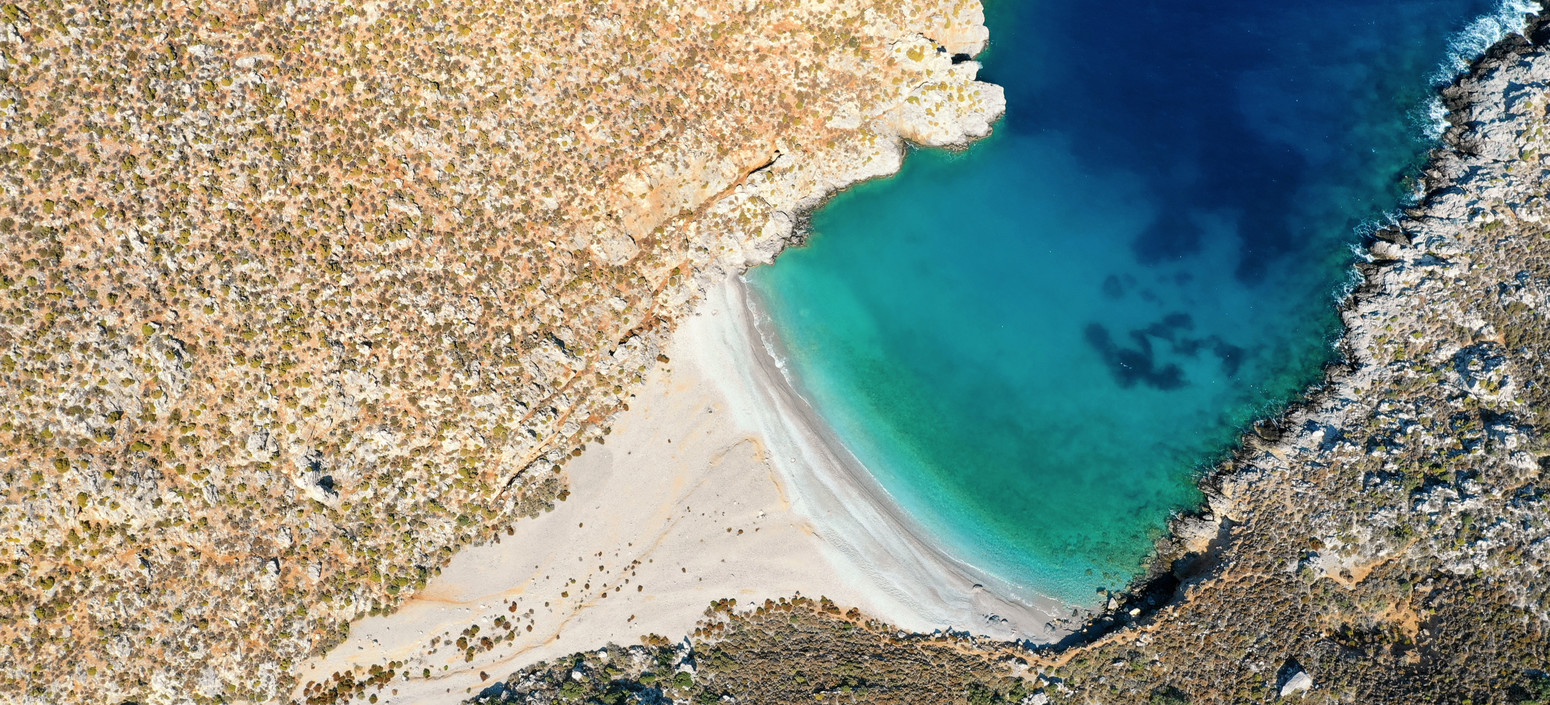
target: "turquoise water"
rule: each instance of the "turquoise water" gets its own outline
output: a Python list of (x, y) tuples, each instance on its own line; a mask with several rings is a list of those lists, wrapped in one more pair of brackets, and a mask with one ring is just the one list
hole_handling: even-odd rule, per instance
[(1298, 3), (1255, 3), (1238, 0), (1043, 0), (990, 6), (991, 44), (982, 78), (1006, 86), (1010, 109), (993, 136), (962, 152), (915, 151), (897, 176), (847, 190), (814, 215), (810, 242), (749, 277), (785, 348), (804, 393), (889, 492), (959, 557), (1015, 585), (1089, 605), (1098, 589), (1121, 589), (1139, 568), (1170, 513), (1200, 501), (1194, 479), (1229, 450), (1247, 423), (1281, 408), (1318, 379), (1340, 328), (1335, 301), (1348, 282), (1359, 233), (1409, 198), (1407, 181), (1429, 146), (1433, 81), (1501, 31), (1482, 17), (1501, 10), (1485, 0), (1304, 0)]

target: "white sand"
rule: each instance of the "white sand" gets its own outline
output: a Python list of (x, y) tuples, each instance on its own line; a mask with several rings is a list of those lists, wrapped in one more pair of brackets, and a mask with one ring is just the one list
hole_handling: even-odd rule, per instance
[(865, 586), (872, 603), (884, 606), (873, 614), (915, 632), (947, 628), (1011, 640), (1052, 641), (1072, 630), (1062, 624), (1072, 617), (1071, 609), (1055, 599), (1035, 595), (1013, 595), (1013, 589), (944, 553), (918, 524), (908, 517), (853, 455), (835, 437), (808, 402), (791, 386), (760, 336), (742, 281), (732, 278), (708, 293), (701, 327), (685, 339), (695, 347), (703, 366), (718, 382), (740, 424), (756, 429), (770, 451), (770, 460), (780, 472), (797, 514), (811, 519), (830, 559), (844, 573), (848, 584)]
[[(674, 334), (669, 363), (654, 370), (605, 441), (570, 464), (571, 497), (549, 514), (515, 523), (515, 535), (461, 552), (426, 589), (393, 614), (358, 621), (346, 643), (295, 671), (303, 682), (357, 666), (404, 661), (412, 679), (399, 679), (377, 694), (382, 703), (445, 703), (491, 685), (524, 665), (609, 643), (630, 644), (653, 632), (677, 640), (691, 631), (712, 600), (733, 596), (745, 604), (796, 594), (828, 597), (912, 630), (958, 629), (997, 637), (1048, 640), (1063, 634), (1057, 614), (1070, 609), (1042, 598), (1034, 605), (1005, 600), (979, 587), (971, 569), (952, 561), (912, 534), (910, 524), (843, 448), (836, 448), (806, 403), (791, 389), (758, 339), (738, 281), (713, 289), (699, 311)], [(491, 624), (500, 615), (518, 623), (517, 638), (467, 661), (454, 643), (464, 628), (477, 623), (480, 637), (505, 634)], [(439, 651), (429, 644), (441, 636)]]

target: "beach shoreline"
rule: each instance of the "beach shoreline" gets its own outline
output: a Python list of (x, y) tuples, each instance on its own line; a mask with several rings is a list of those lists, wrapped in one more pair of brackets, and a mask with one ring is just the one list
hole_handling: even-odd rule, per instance
[(768, 346), (779, 344), (772, 331), (763, 330), (745, 282), (736, 275), (709, 286), (697, 317), (711, 322), (685, 336), (685, 345), (694, 347), (701, 365), (711, 372), (742, 425), (756, 429), (764, 439), (772, 465), (780, 471), (796, 511), (812, 520), (834, 564), (845, 567), (851, 580), (868, 585), (876, 600), (889, 605), (877, 615), (909, 630), (924, 632), (946, 629), (1012, 641), (1050, 643), (1075, 630), (1089, 613), (1057, 599), (1020, 590), (993, 575), (955, 557), (898, 503), (838, 438), (799, 391)]
[[(1051, 599), (1028, 604), (1004, 598), (932, 544), (831, 437), (764, 348), (736, 276), (708, 290), (693, 314), (682, 319), (665, 352), (669, 361), (655, 366), (604, 440), (568, 464), (569, 496), (549, 513), (518, 523), (490, 542), (462, 550), (427, 586), (394, 612), (356, 621), (344, 643), (296, 668), (302, 683), (394, 661), (401, 677), (377, 692), (379, 703), (429, 703), (479, 693), (510, 671), (608, 643), (630, 646), (651, 633), (676, 637), (693, 631), (711, 602), (730, 597), (746, 605), (798, 595), (824, 597), (916, 633), (949, 630), (1008, 640), (1052, 641), (1070, 629), (1071, 609)], [(460, 636), (472, 645), (490, 636), (489, 647), (453, 648)], [(778, 461), (781, 456), (815, 459), (807, 466)]]

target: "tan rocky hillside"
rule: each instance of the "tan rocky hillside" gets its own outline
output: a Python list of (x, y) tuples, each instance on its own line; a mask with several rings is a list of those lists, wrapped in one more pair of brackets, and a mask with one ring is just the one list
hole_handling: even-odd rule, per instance
[(836, 187), (897, 168), (902, 138), (942, 145), (984, 134), (1004, 103), (998, 88), (973, 81), (986, 31), (974, 0), (709, 0), (698, 2), (448, 0), (6, 1), (0, 10), (0, 701), (75, 702), (266, 699), (286, 691), (289, 665), (336, 642), (352, 617), (391, 608), (457, 549), (565, 497), (563, 461), (600, 438), (707, 270), (767, 259), (789, 235), (794, 213)]

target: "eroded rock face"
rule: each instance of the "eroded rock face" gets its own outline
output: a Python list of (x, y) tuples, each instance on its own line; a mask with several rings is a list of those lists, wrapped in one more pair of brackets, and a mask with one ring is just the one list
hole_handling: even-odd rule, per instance
[(418, 587), (455, 548), (549, 504), (564, 486), (560, 464), (584, 443), (599, 438), (706, 275), (769, 260), (789, 239), (800, 212), (836, 188), (898, 168), (904, 139), (953, 145), (983, 134), (1005, 105), (999, 88), (975, 81), (976, 64), (953, 57), (978, 52), (987, 36), (978, 2), (763, 1), (486, 3), (463, 0), (93, 3), (47, 0), (0, 7), (0, 401), (0, 493), (0, 695), (69, 701), (177, 699), (188, 693), (261, 700), (281, 691), (286, 665), (335, 642), (348, 619), (390, 606)]

